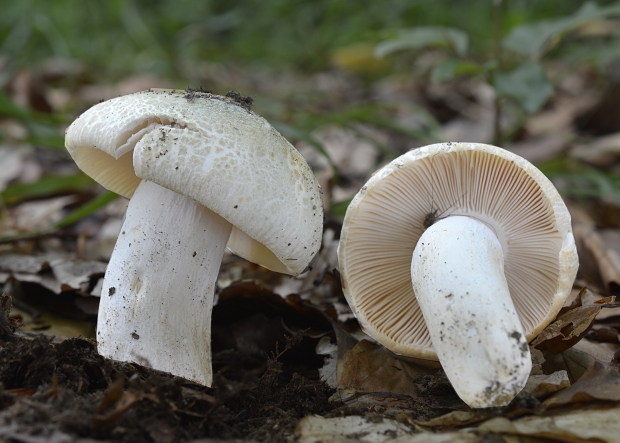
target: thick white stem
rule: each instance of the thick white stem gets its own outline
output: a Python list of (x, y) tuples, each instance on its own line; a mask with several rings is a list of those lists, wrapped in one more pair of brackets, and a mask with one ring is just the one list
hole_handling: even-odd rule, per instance
[(413, 288), (425, 319), (434, 347), (447, 376), (460, 397), (471, 407), (489, 407), (506, 405), (519, 393), (525, 384), (531, 369), (531, 358), (525, 334), (510, 296), (503, 265), (504, 259), (501, 245), (493, 231), (485, 224), (470, 217), (454, 216), (440, 220), (426, 230), (419, 240), (413, 254), (411, 270)]
[(97, 330), (98, 350), (104, 356), (119, 360), (135, 362), (207, 385), (211, 385), (212, 377), (210, 344), (211, 340), (211, 318), (215, 285), (225, 247), (233, 225), (193, 200), (150, 182), (142, 181), (130, 202), (123, 226), (105, 275), (100, 304)]

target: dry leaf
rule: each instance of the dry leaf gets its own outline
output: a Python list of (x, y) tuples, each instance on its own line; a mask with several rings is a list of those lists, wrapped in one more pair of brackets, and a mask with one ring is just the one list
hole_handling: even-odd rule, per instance
[(0, 169), (0, 191), (4, 191), (8, 183), (20, 176), (25, 160), (26, 150), (8, 146), (0, 146), (0, 165), (3, 165)]
[(584, 287), (575, 302), (568, 307), (563, 308), (559, 313), (557, 319), (544, 329), (536, 338), (532, 343), (532, 346), (542, 349), (546, 349), (555, 354), (557, 354), (568, 349), (581, 340), (590, 327), (596, 316), (603, 307), (617, 307), (614, 303), (616, 297), (609, 297), (597, 300), (591, 292)]
[(527, 389), (534, 398), (538, 399), (542, 399), (559, 390), (566, 388), (570, 386), (570, 380), (566, 371), (558, 371), (548, 375), (543, 374), (539, 375), (531, 375), (526, 382), (525, 389)]
[[(311, 133), (312, 137), (322, 145), (338, 168), (339, 172), (345, 175), (366, 176), (375, 170), (377, 163), (376, 159), (378, 154), (375, 145), (350, 129), (337, 126), (328, 126)], [(320, 170), (329, 169), (329, 164), (325, 157), (317, 153), (316, 149), (305, 142), (299, 142), (296, 146), (309, 163)], [(372, 132), (372, 137), (385, 138), (381, 141), (387, 142), (385, 136), (376, 132)], [(370, 131), (370, 128), (361, 127), (361, 132)]]
[(573, 131), (573, 123), (577, 115), (582, 112), (593, 104), (593, 98), (588, 94), (582, 94), (581, 88), (577, 88), (581, 91), (569, 97), (558, 97), (554, 98), (554, 106), (529, 117), (525, 124), (525, 128), (528, 134), (532, 136), (539, 136), (549, 134), (557, 134), (567, 138)]
[(359, 341), (343, 330), (336, 322), (331, 322), (336, 333), (338, 349), (338, 359), (336, 373), (338, 392), (341, 400), (348, 403), (360, 402), (368, 405), (407, 409), (413, 406), (412, 401), (420, 395), (421, 388), (413, 380), (423, 375), (433, 374), (437, 372), (436, 368), (425, 367), (397, 359), (391, 354), (384, 347), (366, 340)]
[(558, 355), (569, 375), (571, 382), (575, 382), (580, 379), (590, 366), (593, 365), (596, 360), (594, 357), (587, 353), (577, 349), (577, 347), (573, 347)]
[(620, 401), (620, 374), (617, 369), (603, 364), (599, 362), (594, 362), (581, 378), (571, 386), (555, 394), (543, 402), (542, 409), (552, 408), (574, 403), (587, 402), (594, 400)]
[(618, 252), (608, 248), (599, 233), (595, 228), (593, 220), (582, 210), (574, 205), (568, 205), (571, 214), (573, 227), (573, 232), (579, 255), (580, 268), (578, 274), (593, 284), (601, 280), (610, 293), (620, 293), (620, 260), (618, 260)]
[(427, 368), (422, 368), (394, 358), (381, 346), (362, 340), (340, 358), (337, 367), (337, 375), (340, 397), (346, 401), (362, 394), (374, 393), (389, 394), (396, 396), (409, 396), (413, 398), (419, 396), (420, 390), (413, 381), (414, 378), (428, 372)]
[(295, 433), (299, 443), (316, 443), (317, 441), (334, 442), (370, 442), (377, 443), (390, 442), (402, 436), (409, 436), (413, 433), (408, 427), (394, 420), (382, 420), (379, 422), (367, 421), (364, 417), (358, 416), (343, 417), (328, 419), (314, 415), (310, 415), (301, 420), (296, 426)]
[(325, 359), (325, 363), (323, 367), (319, 368), (319, 373), (320, 377), (330, 388), (334, 389), (338, 387), (337, 373), (338, 349), (337, 344), (331, 343), (330, 338), (327, 336), (321, 338), (315, 349), (317, 354), (326, 356)]
[(513, 143), (507, 146), (506, 149), (534, 163), (545, 161), (563, 152), (573, 134), (565, 133), (563, 134), (548, 134)]
[(5, 441), (11, 441), (27, 443), (100, 443), (102, 440), (87, 438), (82, 438), (78, 437), (73, 433), (63, 431), (56, 427), (53, 428), (49, 427), (44, 431), (37, 435), (33, 435), (31, 427), (27, 428), (16, 423), (12, 423), (1, 426), (0, 430), (0, 438)]
[(17, 254), (9, 254), (0, 254), (0, 272), (9, 273), (24, 273), (35, 274), (41, 272), (49, 267), (49, 258), (45, 257)]
[(63, 209), (68, 206), (78, 201), (77, 195), (70, 195), (60, 197), (50, 198), (43, 200), (25, 202), (9, 210), (11, 224), (5, 229), (8, 232), (23, 232), (30, 231), (46, 227), (60, 220), (63, 216)]
[(611, 362), (618, 348), (618, 344), (608, 343), (602, 343), (590, 340), (587, 338), (574, 345), (572, 349), (578, 351), (585, 353), (592, 357), (593, 359), (602, 363), (607, 364)]
[(576, 158), (597, 166), (606, 167), (613, 163), (615, 163), (620, 155), (620, 132), (596, 138), (586, 143), (577, 145), (571, 150), (570, 155)]
[(74, 260), (57, 259), (50, 261), (50, 267), (57, 281), (60, 283), (62, 291), (66, 291), (77, 290), (84, 293), (89, 293), (89, 289), (93, 283), (96, 283), (99, 279), (103, 277), (106, 269), (106, 264), (98, 261)]
[(492, 415), (479, 409), (478, 410), (462, 411), (453, 411), (433, 419), (424, 421), (414, 420), (414, 422), (420, 426), (427, 428), (436, 428), (459, 427), (465, 426), (474, 423), (478, 423), (491, 417)]
[(331, 418), (325, 418), (314, 415), (310, 415), (301, 420), (296, 426), (295, 435), (299, 443), (315, 443), (319, 442), (342, 443), (359, 443), (363, 442), (378, 443), (482, 443), (484, 438), (473, 433), (465, 432), (438, 433), (424, 432), (419, 429), (413, 429), (395, 420), (388, 419), (370, 420), (360, 416), (354, 416)]
[(512, 421), (503, 417), (494, 418), (480, 425), (476, 430), (489, 432), (498, 435), (519, 437), (509, 441), (516, 442), (522, 442), (521, 437), (540, 437), (542, 441), (577, 442), (590, 441), (617, 442), (620, 434), (620, 406), (614, 408), (598, 410), (594, 409), (576, 411), (548, 417), (531, 416)]
[(73, 260), (61, 258), (57, 258), (53, 255), (49, 256), (29, 256), (18, 254), (2, 254), (0, 258), (0, 283), (5, 283), (11, 277), (18, 282), (36, 283), (57, 294), (67, 291), (78, 291), (84, 294), (89, 294), (91, 290), (103, 276), (107, 265), (98, 261)]
[(532, 369), (529, 375), (543, 375), (543, 365), (545, 362), (545, 357), (542, 351), (539, 350), (530, 346), (530, 351), (532, 359)]
[(601, 237), (596, 231), (591, 231), (584, 235), (581, 239), (585, 248), (589, 250), (594, 257), (598, 265), (601, 277), (608, 291), (612, 293), (620, 293), (620, 268), (618, 265), (614, 252), (606, 249)]

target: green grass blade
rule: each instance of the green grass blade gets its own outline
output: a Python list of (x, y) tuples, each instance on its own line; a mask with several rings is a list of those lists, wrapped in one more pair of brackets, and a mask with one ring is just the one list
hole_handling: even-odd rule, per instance
[(36, 198), (41, 198), (64, 192), (79, 192), (93, 186), (94, 180), (82, 173), (77, 173), (79, 174), (47, 176), (34, 183), (18, 183), (10, 185), (0, 193), (0, 199), (8, 206), (15, 205), (21, 201)]

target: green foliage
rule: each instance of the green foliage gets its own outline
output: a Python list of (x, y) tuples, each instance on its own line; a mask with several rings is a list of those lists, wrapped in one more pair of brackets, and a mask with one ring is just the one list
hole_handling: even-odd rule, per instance
[(431, 80), (434, 82), (441, 82), (448, 81), (456, 77), (463, 76), (476, 76), (484, 73), (484, 67), (477, 63), (465, 61), (454, 58), (448, 58), (438, 63), (431, 71)]
[[(597, 21), (620, 16), (620, 2), (572, 4), (573, 12), (560, 14), (548, 10), (549, 16), (542, 20), (532, 20), (517, 6), (523, 2), (512, 1), (508, 2), (496, 2), (494, 34), (489, 40), (493, 47), (483, 58), (469, 45), (471, 30), (466, 28), (458, 29), (444, 26), (407, 28), (391, 32), (390, 36), (376, 46), (375, 53), (378, 57), (397, 56), (406, 50), (416, 55), (422, 51), (433, 50), (439, 59), (429, 72), (430, 80), (434, 82), (449, 81), (460, 76), (481, 78), (494, 88), (496, 95), (495, 114), (495, 142), (499, 144), (503, 138), (499, 122), (501, 118), (501, 99), (508, 99), (516, 103), (525, 114), (533, 114), (541, 110), (554, 91), (554, 85), (547, 76), (544, 61), (560, 54), (569, 66), (587, 63), (602, 68), (620, 55), (620, 39), (610, 27), (594, 23), (599, 31), (595, 38), (589, 37), (587, 32), (581, 32), (584, 27)], [(574, 196), (596, 196), (620, 204), (620, 180), (616, 175), (590, 168), (562, 157), (542, 166), (543, 172), (558, 181), (563, 193)], [(553, 2), (554, 7), (568, 7), (568, 2)], [(507, 24), (509, 30), (504, 38), (504, 28)]]
[(616, 16), (620, 16), (620, 3), (605, 7), (601, 7), (593, 2), (588, 2), (572, 15), (551, 20), (546, 20), (531, 24), (526, 24), (513, 28), (506, 38), (502, 42), (504, 48), (528, 57), (538, 58), (556, 46), (566, 34), (578, 27), (595, 20)]
[[(580, 0), (547, 1), (509, 0), (504, 16), (505, 35), (494, 36), (492, 2), (481, 0), (458, 2), (451, 0), (387, 0), (383, 1), (307, 0), (119, 0), (80, 2), (69, 0), (40, 1), (36, 0), (0, 0), (0, 65), (0, 87), (4, 86), (23, 67), (37, 72), (37, 67), (53, 58), (74, 62), (77, 74), (58, 80), (63, 88), (74, 90), (69, 82), (93, 83), (103, 79), (108, 83), (135, 73), (155, 74), (184, 86), (206, 77), (201, 72), (221, 62), (291, 67), (306, 73), (329, 68), (334, 50), (359, 43), (371, 46), (382, 39), (375, 51), (388, 65), (405, 51), (413, 53), (426, 50), (443, 51), (443, 58), (428, 72), (432, 81), (441, 82), (461, 76), (480, 76), (496, 88), (498, 95), (514, 101), (527, 113), (539, 111), (553, 90), (542, 65), (535, 62), (571, 48), (575, 63), (590, 62), (602, 67), (619, 53), (619, 39), (602, 41), (596, 48), (571, 41), (571, 45), (561, 44), (572, 31), (593, 20), (619, 15), (620, 3), (607, 0), (585, 4)], [(333, 164), (322, 145), (310, 135), (313, 130), (332, 123), (355, 131), (359, 122), (427, 142), (438, 141), (437, 123), (428, 115), (422, 129), (414, 130), (399, 124), (377, 105), (354, 103), (350, 106), (312, 112), (292, 106), (275, 118), (287, 124), (275, 124), (286, 136), (306, 141)], [(0, 116), (18, 119), (28, 130), (27, 142), (50, 148), (64, 149), (60, 127), (68, 122), (57, 116), (21, 109), (0, 92)], [(369, 140), (378, 147), (385, 161), (397, 154), (375, 140)], [(7, 199), (29, 198), (31, 190), (5, 190), (17, 193), (18, 197), (6, 195)], [(488, 56), (498, 40), (503, 54)], [(73, 189), (88, 186), (77, 178)]]
[(346, 213), (347, 209), (350, 204), (352, 200), (352, 198), (343, 201), (332, 204), (330, 210), (332, 214), (333, 215), (337, 217), (344, 217)]
[(48, 229), (55, 229), (69, 226), (103, 208), (109, 203), (119, 197), (118, 194), (111, 191), (106, 191), (97, 197), (81, 206), (81, 207), (73, 211), (61, 220), (51, 225)]
[[(485, 52), (487, 43), (492, 40), (492, 29), (478, 24), (492, 22), (492, 11), (489, 0), (458, 2), (451, 0), (358, 0), (231, 0), (118, 0), (77, 2), (73, 0), (0, 0), (0, 53), (11, 62), (0, 78), (0, 87), (20, 68), (41, 63), (50, 58), (72, 59), (87, 64), (89, 72), (113, 80), (135, 72), (149, 73), (175, 79), (192, 79), (194, 64), (232, 60), (257, 61), (271, 65), (291, 65), (304, 69), (323, 69), (329, 65), (329, 55), (334, 49), (363, 41), (375, 40), (380, 31), (432, 25), (448, 27), (460, 22), (479, 51)], [(514, 15), (516, 24), (569, 13), (581, 2), (577, 0), (565, 0), (554, 2), (514, 1)]]
[[(25, 141), (37, 144), (42, 144), (47, 147), (64, 149), (64, 137), (60, 136), (57, 127), (58, 124), (64, 122), (62, 118), (52, 115), (38, 112), (22, 108), (18, 106), (4, 93), (0, 91), (0, 118), (5, 117), (14, 118), (22, 122), (28, 131), (29, 135)], [(0, 141), (3, 137), (1, 131), (0, 133)]]
[(0, 200), (6, 205), (14, 205), (24, 200), (47, 197), (53, 195), (64, 192), (78, 192), (92, 187), (95, 183), (91, 178), (82, 173), (68, 175), (55, 175), (44, 177), (37, 182), (29, 183), (18, 183), (9, 185), (4, 191), (0, 192)]
[(540, 110), (547, 100), (554, 93), (554, 88), (547, 78), (543, 64), (536, 62), (526, 62), (510, 72), (506, 73), (497, 73), (494, 77), (494, 86), (496, 93), (499, 97), (510, 97), (516, 100), (523, 109), (529, 113), (534, 113)]
[[(380, 57), (400, 51), (419, 51), (430, 48), (441, 49), (447, 52), (444, 58), (434, 66), (430, 73), (431, 80), (438, 82), (447, 81), (459, 76), (482, 76), (495, 90), (497, 99), (510, 98), (525, 112), (531, 114), (538, 112), (554, 92), (554, 87), (548, 78), (544, 66), (536, 60), (546, 54), (559, 43), (568, 32), (593, 21), (620, 15), (620, 3), (602, 7), (592, 2), (583, 5), (574, 13), (568, 16), (528, 23), (515, 25), (506, 38), (502, 38), (503, 9), (497, 5), (495, 20), (495, 53), (493, 57), (483, 62), (477, 61), (473, 54), (469, 53), (469, 35), (463, 30), (446, 27), (420, 27), (400, 30), (394, 38), (387, 39), (376, 46), (376, 55)], [(607, 61), (620, 52), (616, 46), (607, 50)], [(506, 53), (511, 51), (519, 58), (507, 60)], [(496, 141), (502, 140), (501, 134), (495, 134)], [(495, 108), (498, 113), (500, 108), (499, 103)]]
[[(408, 50), (417, 51), (431, 47), (450, 49), (451, 56), (438, 63), (430, 73), (433, 81), (446, 81), (461, 75), (471, 76), (485, 74), (500, 97), (512, 97), (528, 113), (538, 112), (553, 92), (553, 86), (547, 78), (543, 65), (525, 60), (517, 61), (517, 67), (510, 72), (498, 71), (497, 60), (490, 64), (477, 63), (468, 52), (468, 34), (459, 29), (444, 27), (421, 27), (401, 30), (395, 38), (387, 39), (376, 46), (376, 55), (380, 57), (399, 51)], [(620, 15), (620, 2), (603, 8), (592, 2), (588, 2), (572, 15), (513, 27), (508, 36), (500, 42), (500, 48), (510, 50), (523, 56), (538, 58), (556, 46), (569, 31), (592, 21)]]
[(404, 50), (415, 50), (433, 47), (447, 48), (453, 50), (458, 56), (465, 56), (468, 49), (469, 41), (469, 36), (464, 32), (457, 29), (445, 27), (420, 27), (401, 31), (397, 37), (384, 41), (376, 46), (375, 53), (377, 57), (383, 57), (394, 52)]
[(564, 195), (577, 198), (584, 197), (595, 197), (616, 205), (620, 205), (620, 177), (617, 173), (609, 172), (594, 168), (564, 157), (558, 157), (537, 165), (540, 170), (553, 181), (560, 192)]
[(27, 124), (36, 123), (45, 125), (54, 124), (61, 122), (61, 119), (52, 115), (21, 108), (14, 103), (4, 92), (0, 91), (0, 117), (6, 117), (15, 118)]
[(600, 38), (591, 38), (586, 40), (576, 41), (571, 44), (560, 47), (553, 54), (573, 66), (582, 66), (587, 65), (591, 66), (597, 71), (602, 72), (616, 59), (620, 56), (620, 38), (612, 36), (607, 36)]

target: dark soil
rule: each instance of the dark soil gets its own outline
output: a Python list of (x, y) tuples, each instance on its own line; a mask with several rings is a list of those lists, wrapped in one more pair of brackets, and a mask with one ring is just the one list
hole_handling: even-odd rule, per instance
[(415, 397), (387, 392), (368, 392), (363, 389), (345, 405), (340, 401), (327, 401), (336, 393), (318, 378), (325, 359), (314, 351), (320, 338), (328, 335), (346, 348), (343, 329), (335, 324), (331, 315), (304, 303), (299, 296), (281, 297), (253, 283), (240, 281), (221, 291), (212, 316), (213, 386), (209, 388), (141, 365), (110, 360), (98, 354), (95, 340), (76, 338), (60, 341), (51, 336), (15, 332), (20, 319), (9, 316), (12, 298), (5, 294), (0, 297), (0, 442), (50, 443), (107, 441), (170, 443), (204, 439), (273, 442), (292, 441), (295, 428), (300, 419), (311, 414), (326, 416), (356, 415), (427, 420), (454, 410), (469, 410), (456, 394), (442, 371), (428, 373), (413, 380), (419, 391)]
[[(57, 342), (48, 336), (15, 334), (12, 326), (2, 314), (0, 321), (0, 441), (84, 441), (97, 440), (164, 443), (185, 441), (205, 437), (223, 439), (241, 438), (277, 442), (290, 438), (299, 419), (309, 414), (327, 414), (333, 407), (327, 399), (333, 393), (316, 377), (317, 373), (306, 366), (286, 363), (286, 354), (305, 340), (302, 331), (290, 338), (270, 355), (258, 352), (251, 346), (244, 346), (217, 351), (214, 355), (215, 387), (209, 388), (135, 364), (115, 362), (98, 355), (95, 341), (78, 338)], [(310, 378), (302, 376), (300, 372), (308, 374)]]

